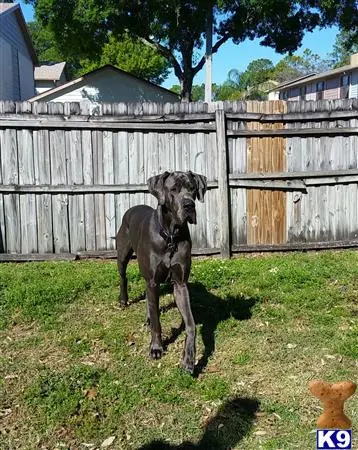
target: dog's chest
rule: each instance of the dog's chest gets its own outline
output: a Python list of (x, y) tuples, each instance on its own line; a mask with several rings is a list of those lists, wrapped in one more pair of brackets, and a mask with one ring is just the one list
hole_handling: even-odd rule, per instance
[(188, 271), (186, 266), (190, 266), (190, 252), (188, 257), (181, 252), (175, 252), (173, 255), (170, 251), (166, 251), (158, 262), (156, 273), (155, 277), (157, 282), (176, 281), (180, 282), (184, 281), (185, 276)]

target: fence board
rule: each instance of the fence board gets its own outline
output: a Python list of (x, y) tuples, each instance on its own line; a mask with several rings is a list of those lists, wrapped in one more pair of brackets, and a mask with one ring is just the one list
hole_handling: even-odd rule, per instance
[[(1, 253), (5, 252), (6, 246), (6, 239), (5, 220), (4, 201), (4, 197), (2, 193), (0, 193), (0, 253)], [(3, 164), (4, 156), (4, 146), (3, 137), (4, 133), (1, 129), (0, 132), (0, 187), (3, 183), (3, 178), (4, 162)]]
[[(3, 195), (4, 214), (4, 218), (6, 234), (6, 248), (8, 253), (21, 253), (21, 227), (20, 204), (19, 195), (14, 194)], [(2, 134), (3, 179), (3, 184), (19, 184), (18, 160), (17, 141), (16, 130), (4, 130)]]
[[(70, 250), (72, 253), (78, 251), (85, 250), (85, 222), (84, 199), (83, 195), (79, 195), (73, 196), (68, 196), (68, 204), (70, 244)], [(67, 174), (67, 182), (71, 185), (82, 185), (84, 181), (83, 178), (83, 172), (82, 139), (80, 130), (73, 130), (66, 133), (66, 152)]]
[[(106, 131), (103, 134), (103, 167), (104, 173), (103, 182), (106, 184), (114, 184), (114, 167), (113, 163), (114, 159), (113, 151), (113, 133)], [(115, 240), (111, 239), (116, 235), (116, 226), (115, 207), (115, 203), (114, 194), (110, 193), (105, 195), (105, 208), (106, 230), (106, 249), (109, 250), (114, 249)]]
[[(285, 193), (281, 191), (273, 191), (250, 189), (247, 194), (248, 213), (249, 219), (247, 224), (248, 228), (248, 243), (253, 245), (262, 244), (280, 244), (286, 241), (286, 200)], [(279, 137), (270, 138), (266, 137), (260, 138), (254, 137), (249, 139), (248, 143), (247, 158), (247, 168), (248, 172), (272, 172), (285, 170), (285, 143), (283, 139)], [(284, 112), (284, 102), (264, 102), (260, 103), (254, 102), (248, 104), (248, 110), (255, 112)], [(280, 123), (266, 124), (252, 122), (247, 125), (254, 130), (257, 128), (267, 128), (271, 131), (284, 126)]]
[[(36, 199), (34, 194), (29, 194), (26, 196), (19, 196), (20, 210), (20, 218), (21, 240), (21, 253), (25, 254), (32, 253), (36, 253), (38, 250), (37, 239), (37, 224)], [(32, 134), (29, 130), (17, 130), (18, 160), (19, 184), (35, 184), (34, 163), (34, 156)]]
[[(52, 196), (53, 227), (54, 243), (55, 252), (69, 252), (70, 247), (69, 242), (70, 238), (69, 233), (68, 210), (68, 198), (67, 194), (60, 194)], [(54, 185), (59, 184), (67, 184), (66, 162), (65, 143), (65, 133), (61, 130), (54, 131), (50, 131), (50, 147), (51, 169), (51, 181)]]
[[(52, 219), (52, 208), (51, 195), (40, 191), (40, 195), (36, 195), (36, 209), (37, 221), (38, 243), (38, 252), (42, 254), (51, 253), (54, 251), (53, 244)], [(49, 140), (49, 132), (45, 130), (34, 131), (34, 172), (36, 185), (51, 185), (50, 145)]]

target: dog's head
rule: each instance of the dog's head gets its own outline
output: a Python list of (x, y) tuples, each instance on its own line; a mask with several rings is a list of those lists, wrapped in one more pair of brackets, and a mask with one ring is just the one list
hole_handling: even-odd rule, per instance
[(175, 221), (180, 225), (187, 221), (192, 224), (196, 224), (196, 217), (195, 200), (204, 201), (204, 197), (207, 187), (207, 180), (205, 176), (196, 174), (190, 171), (186, 172), (175, 171), (177, 172), (166, 172), (148, 179), (148, 184), (149, 192), (157, 198), (160, 205), (164, 206), (172, 215)]

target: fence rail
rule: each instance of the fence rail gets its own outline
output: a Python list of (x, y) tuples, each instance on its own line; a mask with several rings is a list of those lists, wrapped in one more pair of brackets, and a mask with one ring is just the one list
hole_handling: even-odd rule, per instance
[(339, 100), (312, 102), (230, 102), (178, 104), (103, 104), (101, 115), (90, 116), (88, 106), (77, 104), (0, 102), (0, 261), (114, 256), (114, 237), (126, 208), (142, 203), (155, 206), (155, 199), (148, 194), (146, 179), (165, 170), (189, 170), (207, 175), (209, 187), (204, 204), (198, 204), (198, 225), (191, 227), (194, 254), (220, 254), (226, 258), (234, 251), (297, 250), (308, 248), (358, 247), (358, 100)]

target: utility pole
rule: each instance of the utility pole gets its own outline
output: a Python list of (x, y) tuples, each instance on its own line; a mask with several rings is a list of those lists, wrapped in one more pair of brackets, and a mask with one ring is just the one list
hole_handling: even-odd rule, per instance
[(206, 61), (205, 66), (206, 70), (205, 87), (205, 102), (210, 103), (212, 100), (212, 46), (213, 24), (213, 8), (211, 7), (208, 12), (207, 18), (206, 29)]

